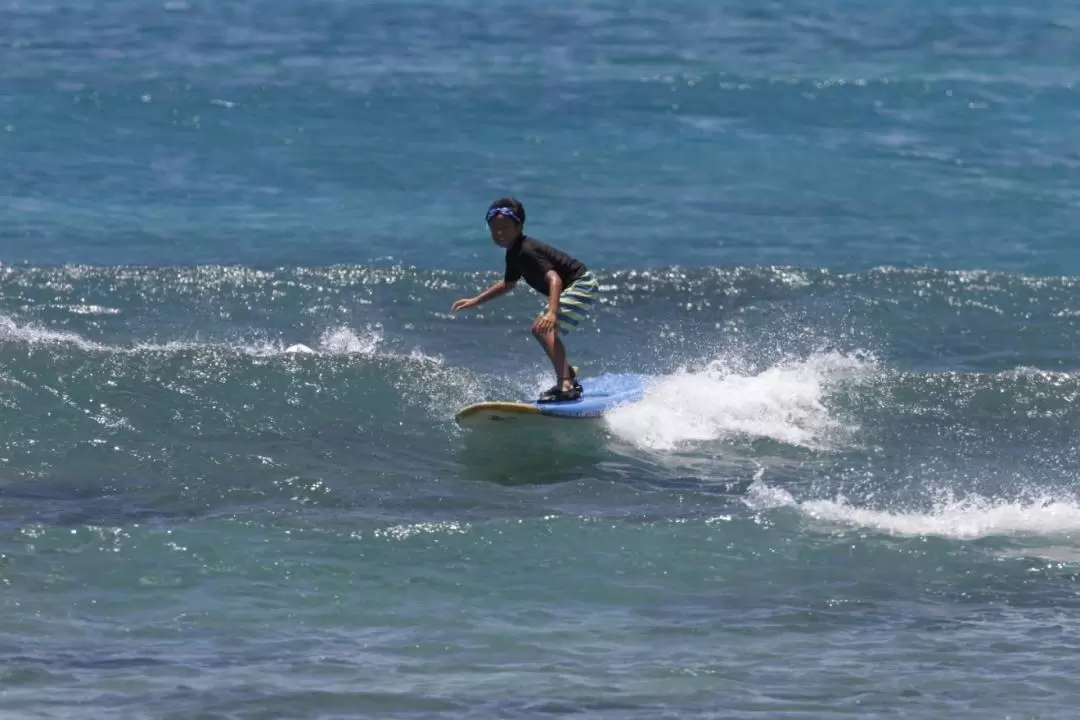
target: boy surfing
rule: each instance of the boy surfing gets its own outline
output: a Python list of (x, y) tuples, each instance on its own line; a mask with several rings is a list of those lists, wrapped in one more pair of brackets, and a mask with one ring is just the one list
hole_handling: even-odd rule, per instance
[(547, 307), (532, 324), (532, 334), (539, 341), (554, 366), (557, 383), (538, 397), (538, 402), (559, 402), (575, 400), (581, 397), (582, 389), (569, 362), (560, 335), (566, 335), (587, 317), (598, 296), (600, 285), (582, 262), (555, 248), (526, 235), (524, 229), (526, 216), (524, 206), (515, 198), (501, 198), (491, 204), (485, 216), (493, 242), (506, 250), (504, 277), (476, 296), (457, 300), (450, 308), (455, 312), (482, 304), (511, 290), (522, 277), (530, 287), (547, 297)]

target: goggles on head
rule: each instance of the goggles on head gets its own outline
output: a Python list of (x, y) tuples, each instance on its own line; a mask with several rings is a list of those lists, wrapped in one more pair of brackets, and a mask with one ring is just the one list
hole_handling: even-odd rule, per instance
[(516, 221), (517, 223), (522, 224), (521, 220), (515, 212), (511, 208), (505, 207), (498, 207), (489, 209), (486, 215), (486, 221), (489, 222), (495, 217), (500, 216), (508, 217)]

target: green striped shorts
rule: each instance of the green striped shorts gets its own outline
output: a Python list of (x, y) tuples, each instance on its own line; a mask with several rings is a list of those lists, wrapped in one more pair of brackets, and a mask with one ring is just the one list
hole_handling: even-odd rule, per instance
[(598, 298), (600, 288), (598, 282), (590, 272), (586, 272), (583, 276), (564, 289), (560, 296), (559, 305), (557, 316), (560, 334), (566, 335), (580, 324), (590, 314), (593, 305)]

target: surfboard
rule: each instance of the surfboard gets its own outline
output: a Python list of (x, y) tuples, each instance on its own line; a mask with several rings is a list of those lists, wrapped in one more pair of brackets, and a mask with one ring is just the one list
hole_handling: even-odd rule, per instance
[(548, 419), (574, 419), (597, 418), (617, 406), (635, 401), (641, 398), (647, 386), (648, 376), (631, 373), (603, 374), (590, 378), (578, 377), (583, 390), (580, 399), (564, 402), (540, 403), (533, 399), (482, 402), (463, 407), (457, 415), (458, 424), (471, 425), (485, 423), (517, 423)]

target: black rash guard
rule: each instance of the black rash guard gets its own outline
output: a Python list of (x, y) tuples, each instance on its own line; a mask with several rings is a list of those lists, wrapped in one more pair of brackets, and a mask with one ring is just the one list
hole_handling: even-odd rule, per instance
[(523, 234), (506, 251), (506, 266), (504, 281), (511, 284), (522, 278), (534, 289), (545, 296), (549, 295), (549, 287), (545, 276), (549, 270), (553, 270), (559, 275), (565, 289), (587, 272), (587, 267), (580, 261), (553, 247)]

